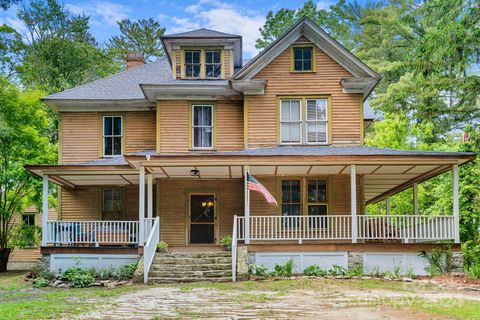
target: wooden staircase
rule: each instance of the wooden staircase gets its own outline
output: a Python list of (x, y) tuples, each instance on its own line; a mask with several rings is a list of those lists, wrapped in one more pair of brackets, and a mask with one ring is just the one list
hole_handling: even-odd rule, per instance
[(232, 269), (231, 252), (219, 251), (217, 252), (178, 252), (156, 253), (149, 273), (149, 282), (156, 283), (194, 282), (202, 281), (221, 282), (227, 282), (232, 281)]

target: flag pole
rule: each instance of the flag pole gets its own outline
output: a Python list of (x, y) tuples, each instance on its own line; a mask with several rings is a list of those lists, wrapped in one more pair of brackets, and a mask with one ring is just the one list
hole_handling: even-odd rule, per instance
[(244, 226), (245, 244), (249, 244), (250, 242), (250, 191), (247, 186), (249, 171), (249, 166), (245, 164), (244, 169), (244, 203), (245, 221)]

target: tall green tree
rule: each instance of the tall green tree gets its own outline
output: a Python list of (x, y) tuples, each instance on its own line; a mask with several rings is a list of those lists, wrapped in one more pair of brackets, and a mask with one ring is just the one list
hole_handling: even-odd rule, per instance
[(120, 35), (111, 37), (106, 45), (114, 52), (118, 59), (123, 61), (127, 52), (135, 52), (142, 53), (146, 60), (150, 61), (154, 58), (162, 57), (164, 54), (160, 38), (164, 34), (166, 29), (157, 21), (151, 18), (133, 21), (129, 19), (124, 19), (118, 22), (117, 22), (121, 33)]
[(119, 70), (120, 64), (113, 61), (113, 56), (106, 51), (99, 48), (93, 37), (89, 32), (89, 17), (82, 15), (73, 15), (55, 0), (34, 0), (19, 10), (18, 16), (26, 26), (28, 34), (28, 43), (21, 65), (18, 69), (21, 82), (27, 87), (40, 89), (48, 93), (56, 92), (82, 84), (111, 74)]
[(0, 0), (0, 7), (1, 9), (6, 10), (10, 8), (13, 5), (20, 2), (20, 0)]
[(12, 77), (16, 75), (17, 68), (21, 63), (25, 48), (21, 35), (15, 30), (4, 24), (0, 26), (0, 74), (7, 78)]
[(35, 201), (40, 182), (22, 167), (26, 164), (52, 164), (56, 162), (56, 145), (49, 140), (49, 131), (52, 125), (46, 106), (39, 100), (43, 93), (38, 91), (32, 91), (20, 92), (17, 87), (3, 78), (0, 78), (0, 272), (5, 272), (10, 253), (18, 243), (20, 233), (16, 223), (19, 219), (19, 215), (26, 207)]

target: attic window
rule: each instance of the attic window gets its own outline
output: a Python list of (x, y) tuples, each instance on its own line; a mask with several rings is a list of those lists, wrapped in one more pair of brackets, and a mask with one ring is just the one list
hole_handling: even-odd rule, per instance
[(219, 50), (216, 50), (212, 51), (205, 51), (205, 59), (206, 77), (209, 78), (216, 78), (220, 77), (221, 73), (221, 51)]
[(292, 64), (292, 71), (297, 72), (309, 72), (314, 71), (314, 52), (313, 47), (309, 46), (307, 47), (293, 47), (292, 52), (291, 58)]
[(201, 51), (199, 50), (193, 50), (189, 51), (185, 51), (184, 54), (185, 64), (184, 62), (185, 72), (185, 76), (189, 78), (196, 78), (200, 77), (201, 64), (200, 59)]

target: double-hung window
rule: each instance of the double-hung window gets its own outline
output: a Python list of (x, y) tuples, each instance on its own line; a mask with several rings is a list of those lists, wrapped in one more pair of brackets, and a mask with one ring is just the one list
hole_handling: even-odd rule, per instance
[(327, 99), (306, 99), (306, 139), (307, 143), (327, 143)]
[[(283, 217), (296, 216), (301, 215), (302, 208), (301, 185), (301, 180), (295, 180), (282, 180), (281, 187), (281, 211)], [(293, 227), (297, 225), (296, 219), (290, 218), (283, 218), (283, 225)]]
[(104, 188), (103, 191), (103, 200), (102, 207), (103, 219), (108, 220), (121, 220), (123, 213), (123, 192), (121, 188)]
[[(322, 216), (327, 215), (328, 206), (327, 203), (327, 180), (323, 179), (307, 179), (307, 214), (310, 216)], [(315, 224), (310, 226), (316, 228), (322, 227), (326, 227), (324, 224), (325, 220), (312, 219), (308, 222)]]
[(200, 57), (201, 55), (201, 51), (199, 50), (190, 50), (184, 52), (184, 61), (185, 73), (185, 77), (190, 78), (196, 78), (200, 77), (201, 65)]
[(280, 134), (282, 143), (291, 144), (300, 144), (301, 142), (302, 121), (301, 112), (301, 107), (302, 99), (285, 99), (280, 101)]
[(328, 99), (324, 98), (307, 98), (297, 99), (280, 99), (280, 144), (328, 144)]
[(123, 116), (103, 116), (103, 156), (117, 156), (122, 155), (123, 133)]
[(221, 73), (221, 51), (219, 50), (214, 50), (210, 51), (205, 51), (205, 59), (206, 77), (209, 78), (216, 78), (220, 77)]
[(192, 147), (195, 149), (209, 149), (213, 148), (214, 126), (214, 109), (213, 105), (192, 105)]

